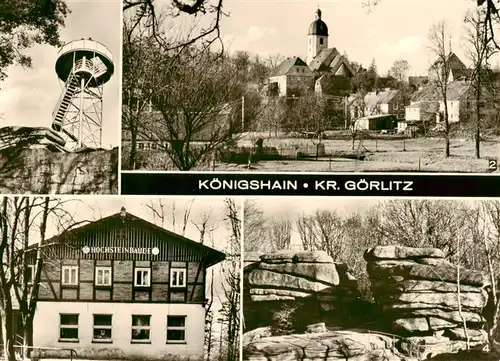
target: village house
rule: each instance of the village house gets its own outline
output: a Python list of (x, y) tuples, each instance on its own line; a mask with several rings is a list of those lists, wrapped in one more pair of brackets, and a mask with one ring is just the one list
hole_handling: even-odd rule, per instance
[(424, 131), (429, 128), (429, 126), (435, 122), (437, 112), (439, 107), (438, 103), (434, 101), (421, 100), (419, 101), (412, 101), (405, 109), (405, 119), (398, 120), (398, 133), (405, 133), (412, 136), (416, 135), (420, 131)]
[(404, 117), (406, 98), (401, 90), (387, 88), (383, 90), (378, 90), (366, 93), (364, 97), (360, 97), (358, 93), (353, 95), (349, 98), (349, 110), (351, 119), (359, 119), (357, 118), (378, 115), (393, 115), (398, 119), (403, 119)]
[(304, 61), (298, 57), (293, 57), (285, 60), (278, 66), (273, 74), (269, 79), (269, 87), (275, 86), (277, 89), (277, 94), (280, 96), (292, 97), (293, 96), (299, 96), (308, 90), (312, 89), (314, 82), (314, 74)]
[(68, 352), (60, 349), (74, 349), (80, 359), (149, 359), (184, 358), (203, 359), (206, 288), (206, 273), (208, 268), (224, 260), (225, 254), (155, 225), (127, 212), (123, 207), (120, 212), (64, 233), (46, 241), (43, 246), (46, 257), (41, 277), (39, 295), (33, 326), (33, 345), (54, 350), (43, 351), (46, 358), (68, 357)]
[[(467, 111), (470, 107), (470, 102), (468, 98), (469, 82), (465, 81), (455, 81), (447, 85), (447, 97), (448, 123), (457, 123), (464, 119), (464, 117), (467, 113)], [(444, 118), (445, 106), (444, 100), (440, 96), (439, 107), (439, 114), (436, 120), (437, 125), (444, 122)]]
[(428, 79), (432, 82), (441, 79), (445, 71), (448, 70), (447, 79), (448, 82), (452, 82), (462, 80), (469, 80), (471, 72), (455, 53), (450, 53), (444, 62), (440, 59), (436, 60), (433, 65), (429, 68), (428, 73)]

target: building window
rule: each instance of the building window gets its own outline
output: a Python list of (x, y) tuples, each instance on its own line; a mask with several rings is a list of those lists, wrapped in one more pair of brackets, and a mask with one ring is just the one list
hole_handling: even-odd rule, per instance
[(96, 273), (95, 282), (96, 286), (110, 286), (111, 284), (111, 274), (112, 270), (111, 267), (96, 267)]
[(93, 327), (93, 341), (98, 342), (112, 342), (112, 315), (93, 315), (94, 320)]
[(63, 266), (62, 269), (62, 284), (65, 285), (78, 285), (78, 266)]
[(79, 314), (60, 314), (60, 330), (59, 341), (78, 342), (78, 324)]
[(150, 342), (150, 321), (151, 315), (132, 315), (132, 342)]
[(170, 286), (173, 287), (186, 287), (186, 269), (180, 268), (173, 268), (172, 270), (171, 268), (170, 281)]
[(26, 283), (26, 284), (31, 285), (32, 285), (35, 277), (35, 265), (31, 264), (30, 264), (26, 267), (24, 275)]
[(135, 271), (135, 280), (134, 285), (140, 287), (149, 287), (150, 285), (150, 268), (136, 268)]
[(140, 148), (140, 150), (144, 149), (144, 145), (142, 142), (137, 144), (139, 150)]
[(167, 343), (184, 343), (186, 340), (185, 335), (186, 325), (185, 327), (186, 320), (186, 316), (167, 316)]
[(127, 238), (127, 232), (126, 228), (117, 228), (115, 231), (115, 239), (118, 240), (126, 240)]
[(319, 41), (320, 45), (323, 45), (323, 38), (320, 38)]

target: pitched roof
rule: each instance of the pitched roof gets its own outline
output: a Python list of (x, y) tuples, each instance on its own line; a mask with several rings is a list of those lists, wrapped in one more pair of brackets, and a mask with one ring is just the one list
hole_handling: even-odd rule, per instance
[(375, 92), (377, 91), (367, 93), (364, 98), (364, 103), (367, 108), (371, 108), (377, 105), (383, 104), (387, 104), (388, 103), (398, 94), (399, 90), (384, 90), (386, 91)]
[(469, 82), (465, 81), (455, 81), (448, 84), (447, 91), (447, 100), (459, 100), (463, 98), (466, 94), (469, 88)]
[(350, 82), (347, 78), (340, 76), (335, 76), (337, 75), (326, 73), (316, 80), (316, 84), (321, 87), (321, 92), (325, 94), (334, 94), (340, 91), (345, 91), (350, 89)]
[[(127, 212), (126, 215), (127, 222), (135, 223), (158, 232), (159, 232), (166, 237), (162, 241), (167, 242), (171, 240), (179, 241), (189, 247), (193, 247), (203, 258), (207, 267), (211, 266), (224, 260), (225, 258), (225, 254), (219, 251), (168, 230)], [(62, 239), (72, 239), (74, 235), (77, 238), (79, 234), (88, 230), (98, 228), (105, 225), (109, 225), (110, 222), (122, 221), (123, 218), (120, 212), (86, 224), (82, 226), (74, 228), (62, 234), (47, 239), (44, 243), (46, 245), (53, 244), (55, 245), (60, 244)], [(36, 245), (31, 246), (35, 249)]]
[(354, 74), (354, 71), (348, 60), (338, 52), (337, 48), (326, 48), (321, 50), (311, 62), (308, 66), (314, 71), (330, 71), (336, 73), (343, 64), (351, 74)]
[[(465, 65), (455, 53), (452, 52), (447, 56), (445, 61), (450, 62), (452, 62), (450, 68), (454, 68), (457, 69), (458, 67), (466, 69), (467, 68)], [(433, 67), (439, 64), (443, 63), (442, 59), (438, 58), (433, 64), (431, 67)]]
[[(411, 99), (412, 102), (434, 101), (435, 102), (441, 101), (443, 97), (442, 96), (440, 91), (435, 84), (429, 84), (420, 90), (415, 92)], [(447, 101), (456, 100), (460, 100), (464, 96), (465, 96), (469, 88), (469, 81), (454, 81), (449, 83), (447, 87)]]
[(276, 76), (285, 75), (291, 70), (293, 66), (303, 66), (308, 67), (306, 63), (299, 57), (295, 56), (295, 57), (288, 58), (283, 61), (275, 70), (272, 75), (272, 76)]

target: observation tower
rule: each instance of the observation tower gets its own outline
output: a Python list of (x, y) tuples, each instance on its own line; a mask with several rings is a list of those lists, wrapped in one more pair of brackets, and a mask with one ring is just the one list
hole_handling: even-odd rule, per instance
[(98, 148), (102, 146), (102, 108), (103, 86), (112, 77), (114, 70), (114, 65), (111, 53), (107, 47), (95, 40), (82, 38), (65, 44), (59, 51), (55, 67), (56, 72), (61, 82), (62, 91), (52, 115), (52, 128), (60, 134), (66, 142), (65, 148), (69, 150), (75, 150), (83, 147)]

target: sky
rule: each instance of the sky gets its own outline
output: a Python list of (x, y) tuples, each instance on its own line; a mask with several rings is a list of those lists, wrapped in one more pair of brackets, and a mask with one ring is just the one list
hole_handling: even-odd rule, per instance
[[(35, 45), (26, 52), (34, 61), (31, 70), (14, 65), (8, 68), (7, 72), (8, 78), (0, 84), (0, 126), (14, 125), (23, 126), (41, 126), (50, 127), (52, 120), (52, 113), (61, 93), (61, 87), (60, 82), (55, 72), (55, 65), (58, 49), (47, 45)], [(121, 0), (66, 0), (72, 13), (67, 16), (65, 27), (61, 32), (62, 43), (89, 37), (104, 44), (111, 52), (115, 66), (115, 71), (109, 82), (104, 85), (103, 104), (103, 138), (102, 145), (105, 149), (120, 144), (120, 129), (121, 117), (120, 113), (121, 99), (119, 92), (120, 87), (121, 29)]]
[[(376, 199), (372, 197), (341, 198), (337, 197), (312, 197), (314, 198), (301, 197), (299, 204), (297, 197), (280, 197), (279, 199), (275, 197), (252, 197), (251, 201), (255, 203), (258, 208), (262, 210), (265, 219), (287, 220), (296, 221), (301, 215), (312, 215), (319, 210), (325, 210), (334, 211), (342, 215), (346, 215), (360, 213), (362, 214), (377, 205), (390, 200), (397, 200), (397, 198), (386, 197), (382, 199)], [(299, 251), (302, 247), (299, 233), (293, 224), (291, 240), (292, 248)], [(445, 200), (454, 200), (467, 203), (472, 205), (479, 200), (473, 199), (456, 199), (448, 198)], [(405, 198), (399, 200), (410, 200), (413, 198)], [(423, 200), (420, 198), (414, 198), (414, 200)]]
[[(296, 221), (300, 215), (311, 215), (320, 210), (330, 210), (335, 211), (341, 214), (348, 214), (362, 212), (382, 202), (382, 200), (362, 197), (352, 198), (324, 197), (300, 198), (300, 204), (299, 206), (297, 197), (281, 197), (278, 199), (274, 197), (252, 197), (251, 202), (254, 202), (258, 208), (262, 210), (265, 219), (288, 220)], [(298, 232), (293, 225), (291, 241), (292, 249), (301, 250), (301, 240)]]
[(336, 47), (340, 53), (346, 53), (350, 60), (362, 63), (367, 68), (374, 57), (380, 74), (385, 75), (395, 60), (406, 59), (411, 67), (409, 75), (426, 75), (429, 66), (434, 57), (430, 56), (428, 48), (428, 38), (430, 26), (445, 18), (452, 36), (452, 49), (467, 65), (468, 63), (463, 51), (464, 16), (468, 9), (475, 9), (476, 0), (380, 0), (379, 5), (369, 8), (365, 6), (366, 0), (337, 0), (321, 1), (299, 0), (290, 1), (270, 0), (224, 0), (224, 11), (230, 15), (222, 19), (221, 36), (226, 47), (232, 52), (243, 50), (266, 57), (275, 54), (281, 54), (286, 57), (300, 56), (304, 61), (307, 55), (307, 34), (310, 23), (315, 20), (315, 13), (318, 6), (322, 9), (322, 17), (329, 29), (328, 47)]

